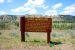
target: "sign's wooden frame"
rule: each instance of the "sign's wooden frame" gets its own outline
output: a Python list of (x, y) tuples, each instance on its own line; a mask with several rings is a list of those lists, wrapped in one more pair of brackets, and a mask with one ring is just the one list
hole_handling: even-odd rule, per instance
[[(21, 41), (25, 41), (25, 32), (29, 32), (26, 30), (24, 30), (28, 27), (25, 27), (27, 17), (26, 19), (25, 16), (21, 16), (23, 17), (20, 17), (20, 25), (21, 37)], [(52, 18), (45, 18), (48, 19), (47, 22), (48, 23), (47, 26), (50, 26), (45, 30), (47, 31), (38, 31), (32, 30), (34, 31), (28, 31), (31, 32), (47, 32), (47, 43), (49, 43), (51, 39), (50, 34), (51, 34), (52, 26)], [(35, 21), (33, 17), (32, 20), (34, 20)], [(43, 18), (39, 18), (41, 20)], [(36, 19), (38, 20), (38, 18), (35, 18)], [(43, 20), (44, 20), (45, 19), (43, 19)], [(33, 22), (33, 24), (34, 24), (34, 23)]]

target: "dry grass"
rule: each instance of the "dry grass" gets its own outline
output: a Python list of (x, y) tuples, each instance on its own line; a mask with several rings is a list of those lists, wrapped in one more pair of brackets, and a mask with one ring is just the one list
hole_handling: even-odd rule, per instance
[[(26, 34), (26, 42), (21, 42), (20, 39), (20, 31), (18, 30), (0, 30), (0, 31), (2, 34), (0, 36), (0, 50), (75, 50), (74, 46), (75, 48), (75, 41), (74, 37), (73, 40), (71, 36), (64, 33), (63, 35), (62, 33), (62, 37), (58, 37), (61, 35), (57, 36), (59, 34), (56, 33), (57, 31), (52, 31), (54, 32), (51, 33), (54, 33), (55, 32), (56, 36), (54, 38), (53, 36), (51, 40), (54, 41), (58, 42), (59, 41), (64, 43), (59, 45), (55, 45), (52, 47), (51, 48), (49, 43), (48, 45), (46, 39), (46, 36), (47, 38), (46, 33), (38, 33), (40, 32), (36, 33), (35, 32), (33, 33), (29, 32), (27, 36)], [(59, 33), (62, 32), (64, 31), (59, 31), (58, 30)]]

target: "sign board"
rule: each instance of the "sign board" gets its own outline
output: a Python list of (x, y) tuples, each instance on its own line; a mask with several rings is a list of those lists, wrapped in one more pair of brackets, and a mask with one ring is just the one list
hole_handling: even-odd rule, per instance
[(50, 40), (50, 35), (52, 28), (52, 18), (26, 18), (23, 16), (24, 17), (20, 17), (20, 24), (21, 36), (21, 41), (25, 41), (25, 32), (47, 32), (47, 41), (49, 44)]

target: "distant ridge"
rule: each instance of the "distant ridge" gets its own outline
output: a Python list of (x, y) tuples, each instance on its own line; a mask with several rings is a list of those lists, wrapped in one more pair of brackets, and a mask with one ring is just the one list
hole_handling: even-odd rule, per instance
[(21, 16), (32, 17), (50, 17), (54, 20), (52, 21), (62, 21), (69, 22), (67, 21), (75, 22), (75, 16), (69, 15), (62, 15), (52, 16), (48, 16), (36, 15), (0, 15), (0, 21), (13, 21), (18, 20), (19, 21)]
[(15, 15), (0, 15), (0, 21), (12, 21), (17, 19), (17, 16)]

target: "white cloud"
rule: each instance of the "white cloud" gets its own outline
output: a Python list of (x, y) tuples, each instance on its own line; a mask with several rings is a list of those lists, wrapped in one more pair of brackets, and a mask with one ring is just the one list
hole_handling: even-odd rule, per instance
[(33, 7), (34, 8), (30, 7), (25, 7), (21, 6), (23, 7), (19, 7), (15, 9), (11, 9), (11, 11), (18, 14), (19, 13), (24, 13), (27, 14), (25, 13), (32, 14), (36, 14), (37, 10)]
[(63, 4), (62, 3), (58, 3), (52, 6), (53, 9), (57, 9), (63, 6)]
[(34, 8), (29, 8), (25, 7), (27, 8), (23, 7), (18, 7), (20, 8), (12, 9), (10, 10), (13, 11), (13, 12), (18, 14), (19, 13), (24, 13), (27, 14), (25, 13), (32, 14), (36, 14), (37, 12), (38, 11)]
[(26, 6), (33, 5), (38, 6), (43, 4), (45, 0), (28, 0), (28, 2), (23, 5)]
[(31, 9), (29, 12), (29, 14), (36, 14), (37, 12), (37, 10), (35, 9)]
[(4, 0), (0, 0), (0, 3), (4, 3)]
[(56, 4), (51, 7), (52, 9), (47, 10), (45, 13), (45, 14), (50, 16), (51, 15), (58, 15), (58, 10), (61, 6), (62, 7), (63, 4), (62, 3), (58, 3)]
[(55, 10), (49, 10), (47, 11), (46, 11), (45, 15), (50, 15), (48, 16), (53, 15), (57, 15), (57, 11)]
[(1, 12), (0, 10), (0, 15), (4, 15), (9, 13), (2, 11)]
[(7, 3), (11, 3), (12, 1), (13, 0), (0, 0), (0, 3), (4, 3), (6, 1)]
[(46, 5), (42, 4), (42, 5), (36, 7), (46, 9), (50, 6)]
[(43, 8), (45, 9), (49, 7), (50, 6), (44, 6)]
[(36, 5), (42, 5), (44, 1), (45, 0), (33, 0), (35, 1), (32, 0), (31, 4)]
[(37, 11), (36, 7), (40, 7), (39, 6), (45, 9), (49, 6), (42, 6), (45, 0), (29, 0), (22, 6), (18, 7), (14, 9), (9, 10), (15, 13), (17, 12), (18, 13), (23, 13), (23, 12), (31, 14), (36, 14), (37, 12)]
[(44, 9), (47, 9), (49, 6), (44, 5), (40, 6)]
[(65, 7), (63, 12), (60, 14), (69, 15), (75, 15), (75, 4), (72, 4), (72, 5)]
[(11, 9), (12, 12), (25, 12), (30, 10), (32, 8), (24, 7), (19, 7), (15, 9)]

